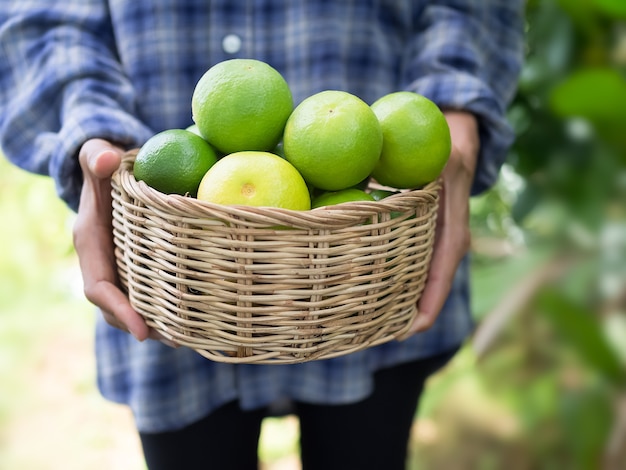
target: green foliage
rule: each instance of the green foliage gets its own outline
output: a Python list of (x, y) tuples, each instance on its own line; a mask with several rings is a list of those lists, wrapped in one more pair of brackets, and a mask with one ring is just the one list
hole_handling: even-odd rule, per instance
[(509, 117), (518, 134), (508, 162), (527, 183), (512, 207), (513, 219), (520, 225), (532, 223), (534, 214), (549, 205), (566, 216), (568, 224), (555, 224), (550, 235), (561, 240), (571, 240), (570, 226), (577, 224), (592, 232), (597, 232), (606, 218), (606, 210), (617, 200), (625, 197), (623, 184), (617, 176), (626, 162), (626, 81), (624, 73), (626, 58), (623, 50), (626, 33), (617, 20), (607, 16), (605, 7), (611, 2), (586, 2), (562, 0), (558, 6), (554, 1), (531, 2), (528, 7), (528, 57), (522, 75), (518, 94), (511, 108)]
[[(626, 3), (621, 0), (595, 0), (591, 3), (600, 10), (605, 12), (607, 14), (615, 17), (616, 18), (626, 19)], [(570, 3), (574, 0), (569, 0)]]
[(575, 71), (567, 79), (556, 85), (552, 91), (550, 105), (555, 114), (564, 118), (579, 116), (584, 117), (594, 123), (597, 128), (602, 131), (602, 126), (611, 126), (626, 123), (626, 82), (621, 74), (612, 68), (605, 67), (601, 68), (583, 68)]
[[(490, 354), (478, 363), (476, 373), (485, 386), (484, 394), (507, 407), (520, 427), (513, 447), (504, 441), (492, 457), (503, 466), (515, 461), (519, 468), (551, 469), (555, 468), (588, 469), (599, 468), (615, 418), (614, 402), (616, 394), (626, 393), (626, 304), (626, 30), (626, 3), (622, 0), (532, 0), (527, 3), (527, 56), (516, 96), (508, 114), (517, 137), (496, 187), (472, 202), (471, 220), (474, 237), (505, 238), (522, 253), (514, 257), (490, 259), (481, 253), (474, 257), (474, 308), (482, 322), (496, 303), (504, 302), (522, 278), (532, 278), (534, 267), (551, 259), (568, 261), (566, 272), (548, 280), (538, 291), (531, 292), (499, 337)], [(463, 438), (484, 431), (478, 423)], [(478, 458), (466, 468), (479, 468)]]

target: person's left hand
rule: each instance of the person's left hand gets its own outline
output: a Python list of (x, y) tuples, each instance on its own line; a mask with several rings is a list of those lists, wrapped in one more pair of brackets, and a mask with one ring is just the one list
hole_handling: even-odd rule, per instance
[(443, 306), (450, 291), (454, 276), (459, 264), (469, 249), (470, 243), (469, 214), (469, 198), (475, 170), (479, 145), (478, 127), (475, 117), (470, 113), (458, 111), (446, 111), (445, 114), (450, 128), (452, 143), (451, 155), (442, 175), (442, 185), (432, 258), (426, 285), (417, 306), (419, 314), (402, 340), (433, 325)]

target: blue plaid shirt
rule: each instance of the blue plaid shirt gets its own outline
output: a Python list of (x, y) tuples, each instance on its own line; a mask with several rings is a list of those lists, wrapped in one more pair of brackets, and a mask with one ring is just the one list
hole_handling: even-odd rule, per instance
[[(296, 103), (316, 92), (329, 89), (350, 91), (370, 103), (388, 92), (409, 89), (426, 95), (441, 106), (471, 110), (480, 119), (481, 149), (474, 189), (475, 194), (494, 183), (513, 136), (505, 120), (505, 109), (513, 95), (522, 57), (523, 0), (335, 0), (331, 1), (277, 0), (108, 0), (14, 0), (0, 3), (0, 143), (5, 156), (25, 170), (52, 176), (61, 197), (76, 210), (82, 181), (76, 153), (83, 142), (92, 137), (105, 138), (130, 148), (138, 146), (159, 130), (191, 125), (190, 101), (196, 81), (212, 64), (235, 57), (253, 57), (267, 62), (281, 72), (289, 83)], [(341, 404), (363, 399), (371, 391), (373, 370), (442, 352), (458, 346), (471, 331), (468, 291), (468, 262), (462, 263), (445, 307), (433, 328), (401, 343), (393, 342), (343, 357), (294, 365), (231, 365), (212, 362), (186, 348), (172, 349), (152, 340), (142, 343), (98, 320), (96, 336), (98, 383), (103, 396), (132, 407), (138, 429), (152, 432), (176, 429), (202, 417), (229, 400), (237, 399), (246, 410), (286, 397), (314, 403)]]

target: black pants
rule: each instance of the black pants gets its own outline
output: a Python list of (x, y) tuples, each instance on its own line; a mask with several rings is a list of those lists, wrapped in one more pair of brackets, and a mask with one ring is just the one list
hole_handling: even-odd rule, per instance
[[(420, 396), (427, 378), (448, 362), (456, 351), (378, 371), (375, 375), (375, 388), (372, 395), (363, 401), (346, 405), (319, 405), (295, 403), (295, 411), (300, 421), (302, 470), (404, 470), (410, 431)], [(257, 449), (262, 419), (268, 414), (266, 409), (242, 411), (234, 400), (221, 407), (205, 418), (178, 431), (159, 433), (139, 433), (149, 470), (193, 470), (200, 469), (223, 470), (252, 470), (257, 468)]]

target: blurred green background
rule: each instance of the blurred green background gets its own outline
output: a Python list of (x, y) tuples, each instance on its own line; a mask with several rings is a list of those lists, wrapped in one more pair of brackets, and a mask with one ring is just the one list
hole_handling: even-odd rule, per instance
[[(472, 201), (473, 303), (478, 330), (448, 367), (431, 380), (414, 424), (409, 469), (625, 469), (626, 459), (626, 2), (622, 0), (546, 0), (527, 3), (527, 59), (509, 116), (518, 136), (495, 188)], [(56, 197), (51, 180), (25, 173), (0, 159), (0, 383), (0, 469), (143, 469), (139, 446), (127, 409), (103, 401), (95, 391), (92, 348), (93, 308), (82, 298), (82, 285), (71, 241), (72, 215)], [(291, 417), (268, 420), (263, 427), (261, 454), (265, 470), (297, 469), (297, 420)]]

